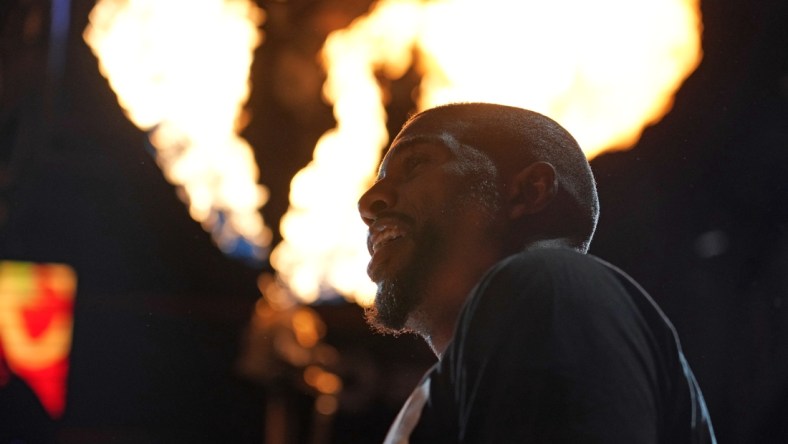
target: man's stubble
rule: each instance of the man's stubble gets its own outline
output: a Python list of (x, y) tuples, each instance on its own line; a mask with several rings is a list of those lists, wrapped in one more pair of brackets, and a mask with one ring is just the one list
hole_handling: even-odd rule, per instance
[[(365, 309), (365, 317), (372, 328), (377, 332), (396, 335), (413, 331), (407, 326), (410, 315), (417, 310), (426, 297), (430, 281), (435, 274), (440, 263), (448, 254), (450, 240), (445, 231), (432, 221), (425, 224), (414, 240), (416, 246), (412, 252), (412, 259), (395, 277), (384, 280), (378, 284), (374, 305)], [(462, 210), (473, 206), (483, 219), (492, 220), (501, 208), (501, 197), (493, 180), (483, 176), (478, 171), (476, 177), (469, 178), (471, 183), (463, 192), (458, 194), (452, 204), (448, 204), (441, 212), (442, 216), (458, 223), (464, 223)]]
[(419, 238), (414, 239), (416, 246), (412, 252), (413, 259), (394, 277), (385, 279), (378, 284), (374, 305), (365, 309), (365, 316), (369, 324), (378, 332), (397, 335), (410, 331), (406, 327), (409, 315), (418, 307), (423, 300), (429, 279), (435, 269), (442, 243), (438, 231), (434, 225), (426, 226)]

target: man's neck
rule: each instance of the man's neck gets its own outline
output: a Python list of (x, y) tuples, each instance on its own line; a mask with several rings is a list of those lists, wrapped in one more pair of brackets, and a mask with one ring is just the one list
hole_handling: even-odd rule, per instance
[(455, 324), (464, 301), (464, 300), (459, 303), (449, 303), (445, 305), (443, 310), (439, 311), (429, 310), (421, 307), (413, 312), (409, 318), (407, 327), (421, 336), (440, 360), (453, 337)]
[[(433, 296), (441, 295), (438, 297), (429, 297), (424, 299), (433, 303), (428, 306), (421, 306), (412, 313), (408, 321), (408, 329), (418, 333), (425, 341), (440, 360), (453, 338), (456, 323), (462, 308), (472, 289), (489, 269), (493, 265), (506, 256), (495, 260), (491, 260), (483, 266), (459, 276), (453, 276), (449, 279), (441, 281), (446, 283), (443, 288), (434, 290)], [(542, 239), (526, 243), (522, 251), (537, 249), (564, 248), (574, 248), (567, 238), (554, 238), (552, 239)]]
[(458, 259), (468, 255), (459, 255), (453, 256), (454, 264), (447, 263), (434, 275), (430, 286), (425, 289), (425, 294), (419, 307), (412, 312), (409, 317), (407, 327), (421, 336), (440, 359), (451, 341), (453, 337), (456, 322), (468, 296), (473, 288), (491, 267), (507, 255), (500, 251), (479, 249), (479, 253), (471, 260), (464, 260)]

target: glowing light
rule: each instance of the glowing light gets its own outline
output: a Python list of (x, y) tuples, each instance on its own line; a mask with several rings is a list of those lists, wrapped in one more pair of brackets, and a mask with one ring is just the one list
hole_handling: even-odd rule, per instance
[(453, 101), (487, 101), (530, 108), (552, 117), (570, 129), (591, 158), (605, 149), (620, 149), (634, 144), (643, 128), (659, 120), (670, 109), (675, 91), (700, 62), (700, 19), (697, 0), (604, 1), (558, 0), (552, 2), (500, 0), (481, 2), (470, 0), (439, 1), (391, 0), (378, 2), (368, 14), (329, 36), (323, 50), (327, 76), (324, 95), (333, 106), (337, 127), (325, 133), (316, 146), (313, 161), (292, 180), (289, 210), (280, 227), (285, 240), (274, 251), (270, 259), (290, 288), (306, 303), (333, 290), (367, 305), (374, 291), (364, 272), (368, 257), (364, 242), (365, 228), (356, 214), (356, 200), (370, 183), (387, 139), (384, 94), (375, 75), (396, 79), (415, 63), (423, 76), (419, 89), (418, 110)]
[(76, 275), (69, 266), (54, 264), (35, 264), (18, 262), (2, 261), (0, 265), (0, 352), (3, 356), (0, 363), (6, 362), (10, 370), (26, 382), (37, 395), (50, 415), (56, 418), (61, 416), (65, 408), (66, 380), (72, 336), (73, 318), (73, 301), (76, 289)]
[(301, 308), (295, 311), (292, 318), (292, 327), (299, 345), (304, 348), (313, 348), (324, 334), (325, 326), (317, 315), (311, 310)]
[(323, 370), (320, 366), (314, 365), (310, 365), (304, 371), (304, 381), (319, 392), (325, 394), (335, 394), (339, 392), (342, 386), (342, 382), (338, 376), (330, 372)]
[(259, 258), (272, 237), (259, 211), (268, 198), (266, 189), (257, 183), (259, 174), (250, 145), (238, 135), (244, 124), (243, 106), (249, 95), (249, 73), (254, 49), (263, 39), (258, 27), (264, 19), (263, 12), (250, 0), (100, 0), (90, 14), (90, 23), (84, 33), (84, 38), (99, 59), (101, 72), (109, 81), (128, 117), (139, 127), (150, 132), (150, 139), (157, 151), (157, 161), (169, 181), (182, 188), (191, 216), (212, 233), (217, 244), (227, 253), (238, 248), (241, 239), (251, 244)]
[[(368, 258), (367, 251), (358, 247), (365, 244), (364, 226), (355, 215), (357, 198), (372, 179), (380, 156), (380, 149), (387, 142), (386, 117), (382, 93), (375, 77), (376, 72), (383, 71), (390, 77), (400, 77), (411, 63), (411, 50), (419, 27), (412, 19), (419, 14), (419, 4), (415, 2), (380, 3), (377, 11), (344, 30), (338, 31), (329, 36), (323, 49), (328, 74), (324, 92), (327, 98), (334, 106), (334, 114), (338, 124), (337, 128), (326, 133), (318, 142), (312, 162), (295, 176), (291, 184), (290, 207), (282, 222), (281, 229), (284, 240), (272, 253), (271, 261), (293, 291), (306, 302), (313, 302), (327, 286), (345, 295), (371, 295), (375, 288), (363, 274)], [(333, 214), (327, 220), (328, 226), (315, 222), (318, 214)], [(314, 186), (323, 181), (323, 192)]]
[(319, 413), (327, 416), (332, 415), (338, 410), (339, 404), (337, 397), (333, 395), (329, 395), (321, 394), (316, 398), (315, 403), (315, 410)]

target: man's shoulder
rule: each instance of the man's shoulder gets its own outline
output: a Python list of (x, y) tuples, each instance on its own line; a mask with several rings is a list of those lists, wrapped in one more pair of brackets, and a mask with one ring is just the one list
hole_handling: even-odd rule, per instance
[(603, 319), (612, 323), (628, 322), (632, 319), (644, 317), (655, 328), (661, 329), (670, 324), (645, 291), (633, 279), (617, 268), (598, 258), (569, 249), (555, 248), (539, 248), (524, 251), (511, 256), (496, 264), (481, 281), (469, 298), (466, 315), (500, 324), (506, 316), (500, 316), (501, 310), (509, 314), (517, 325), (525, 316), (530, 320), (542, 318), (559, 322), (572, 322), (576, 319)]
[(508, 323), (522, 325), (525, 318), (532, 324), (556, 318), (551, 313), (559, 306), (563, 308), (574, 307), (574, 311), (585, 312), (589, 309), (597, 310), (600, 300), (613, 298), (622, 299), (612, 293), (621, 293), (620, 277), (600, 259), (570, 249), (556, 248), (535, 248), (516, 253), (502, 260), (490, 269), (470, 295), (464, 310), (463, 320), (469, 328), (471, 323), (483, 325), (491, 323), (501, 327)]
[(559, 279), (563, 276), (571, 276), (578, 278), (602, 274), (619, 277), (627, 275), (622, 271), (606, 262), (592, 255), (586, 254), (567, 248), (534, 248), (522, 251), (503, 259), (492, 268), (488, 274), (487, 279), (527, 279), (531, 278), (544, 279), (551, 277)]
[[(571, 412), (595, 412), (586, 416), (603, 418), (598, 422), (587, 422), (584, 431), (610, 437), (609, 429), (601, 426), (626, 417), (630, 426), (620, 429), (636, 436), (657, 434), (649, 428), (657, 423), (654, 414), (664, 423), (660, 432), (675, 438), (672, 442), (687, 442), (688, 433), (707, 436), (697, 442), (707, 442), (712, 434), (702, 396), (680, 350), (678, 339), (669, 321), (636, 282), (615, 267), (595, 257), (567, 249), (540, 248), (521, 252), (504, 259), (494, 266), (471, 295), (455, 331), (455, 338), (435, 374), (437, 399), (446, 393), (450, 404), (459, 409), (459, 422), (465, 430), (480, 430), (484, 424), (495, 423), (499, 431), (518, 422), (496, 411), (504, 420), (496, 422), (497, 417), (480, 422), (489, 406), (510, 402), (514, 405), (530, 405), (522, 399), (554, 400), (548, 405), (539, 404), (539, 411), (557, 407), (556, 415), (547, 415), (553, 421), (565, 420), (577, 426), (576, 418)], [(663, 405), (665, 410), (653, 412), (654, 405)], [(546, 388), (547, 392), (531, 392), (531, 388)], [(540, 397), (545, 393), (555, 394), (548, 398)], [(563, 406), (571, 406), (573, 410), (562, 410)]]
[(571, 248), (553, 247), (539, 247), (526, 249), (504, 259), (502, 262), (540, 261), (547, 263), (574, 263), (587, 264), (596, 266), (601, 265), (607, 265), (606, 262), (592, 255), (580, 252)]

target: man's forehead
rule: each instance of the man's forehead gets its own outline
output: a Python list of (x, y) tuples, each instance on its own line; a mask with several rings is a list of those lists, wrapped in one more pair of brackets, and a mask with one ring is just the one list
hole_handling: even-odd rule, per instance
[(411, 147), (419, 145), (442, 145), (451, 148), (457, 145), (456, 139), (449, 132), (423, 133), (409, 133), (401, 132), (392, 143), (386, 155), (391, 156), (397, 155)]
[(421, 143), (432, 143), (441, 144), (451, 147), (458, 145), (458, 132), (456, 127), (456, 122), (441, 113), (431, 110), (425, 112), (416, 116), (404, 125), (391, 144), (389, 152), (393, 152), (402, 147), (406, 147)]
[(378, 172), (378, 178), (382, 177), (390, 163), (400, 156), (404, 154), (414, 147), (427, 145), (438, 146), (442, 146), (451, 149), (455, 143), (452, 137), (447, 133), (426, 134), (422, 133), (416, 134), (407, 134), (403, 131), (393, 141), (385, 155), (380, 165)]

